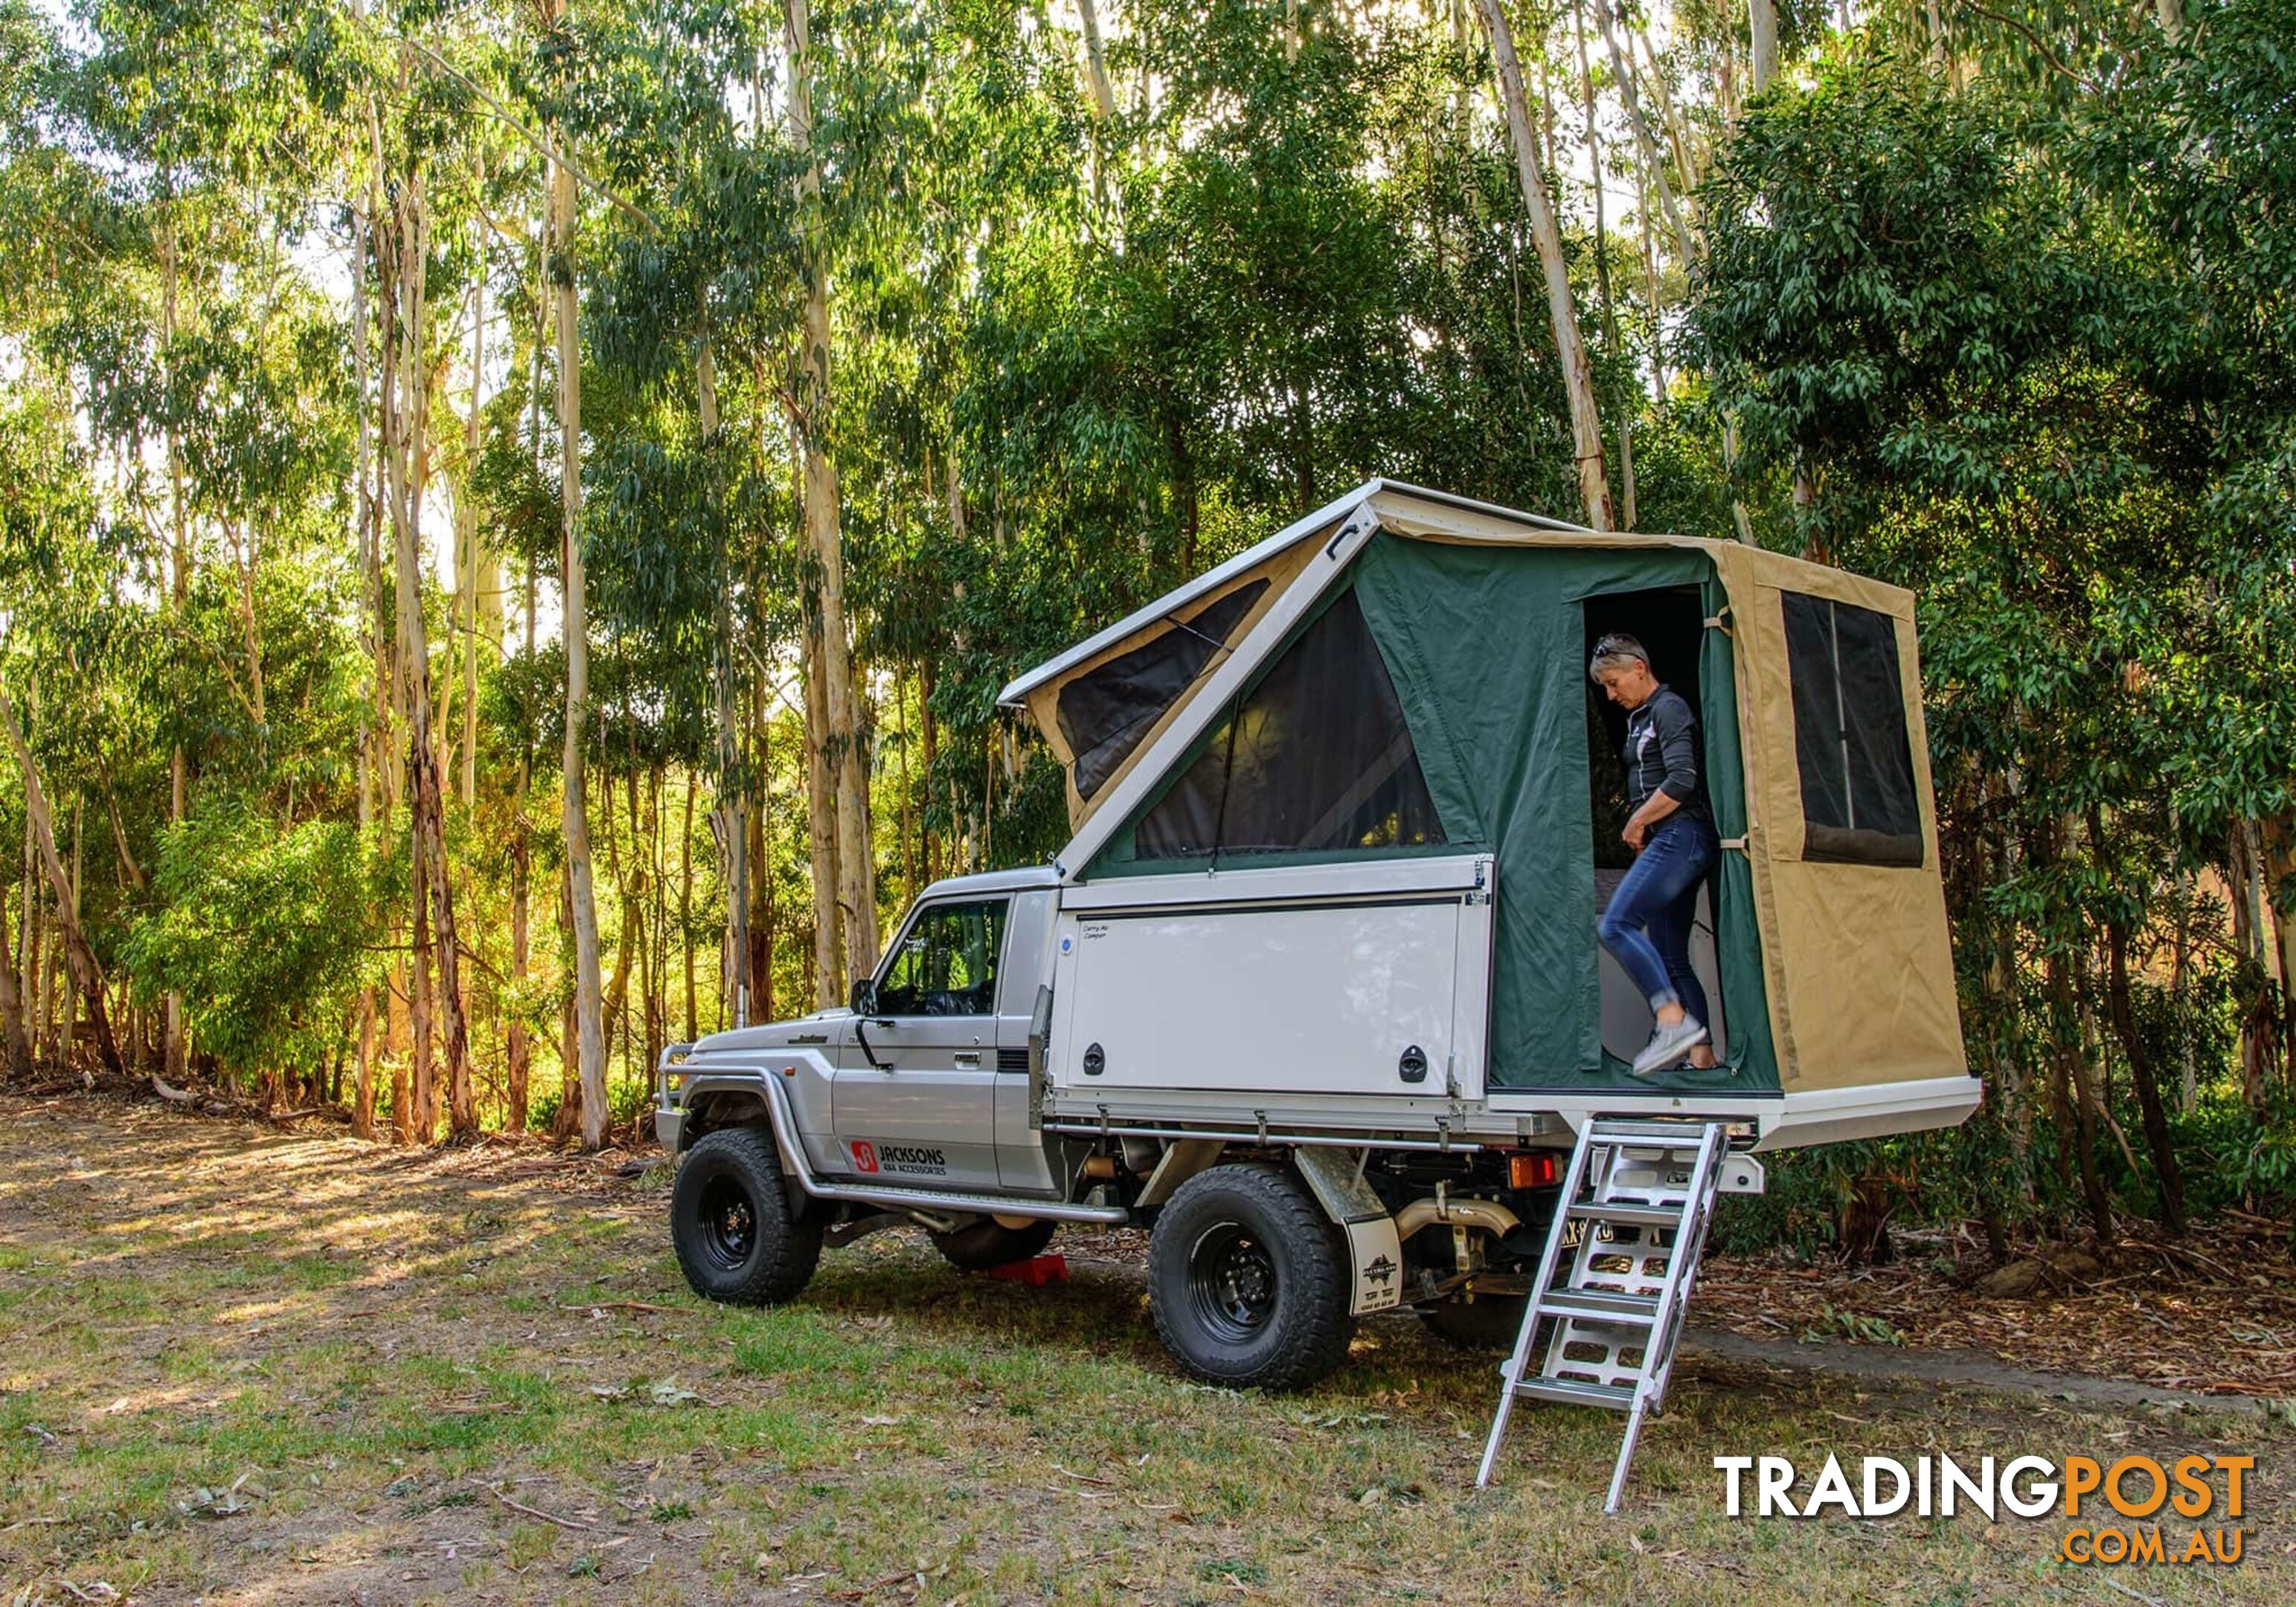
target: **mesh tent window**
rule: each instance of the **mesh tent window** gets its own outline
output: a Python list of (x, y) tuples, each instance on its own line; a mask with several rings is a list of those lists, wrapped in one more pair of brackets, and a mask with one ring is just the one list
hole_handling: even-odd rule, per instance
[(1900, 674), (1895, 621), (1890, 616), (1855, 605), (1793, 592), (1782, 593), (1799, 773), (1806, 828), (1803, 857), (1805, 860), (1917, 867), (1923, 863), (1923, 844)]
[(1260, 578), (1215, 601), (1185, 621), (1176, 621), (1149, 641), (1070, 681), (1058, 693), (1056, 714), (1062, 734), (1074, 755), (1074, 782), (1078, 796), (1089, 800), (1123, 765), (1164, 713), (1224, 647), (1268, 586)]
[(1446, 840), (1386, 667), (1351, 589), (1341, 593), (1291, 645), (1213, 733), (1197, 758), (1137, 824), (1135, 852), (1143, 860), (1205, 858), (1233, 854), (1362, 851), (1442, 844)]

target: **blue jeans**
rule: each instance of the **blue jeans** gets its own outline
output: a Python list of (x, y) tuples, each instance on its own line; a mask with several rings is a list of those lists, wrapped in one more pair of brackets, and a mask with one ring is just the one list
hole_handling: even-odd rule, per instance
[(1599, 938), (1647, 997), (1653, 1010), (1677, 1003), (1701, 1025), (1710, 1024), (1707, 998), (1690, 963), (1688, 949), (1699, 887), (1718, 861), (1719, 842), (1710, 822), (1676, 815), (1660, 822), (1647, 834), (1644, 845), (1613, 895), (1600, 922)]

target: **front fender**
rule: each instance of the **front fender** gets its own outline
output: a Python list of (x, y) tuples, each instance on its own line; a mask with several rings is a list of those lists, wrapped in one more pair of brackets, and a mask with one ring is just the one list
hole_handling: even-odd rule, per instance
[(775, 1136), (785, 1175), (800, 1176), (838, 1170), (831, 1114), (834, 1074), (833, 1058), (816, 1047), (806, 1045), (750, 1052), (740, 1064), (714, 1063), (697, 1056), (676, 1070), (682, 1084), (671, 1097), (682, 1118), (679, 1123), (680, 1147), (688, 1147), (703, 1134), (725, 1126), (768, 1120)]

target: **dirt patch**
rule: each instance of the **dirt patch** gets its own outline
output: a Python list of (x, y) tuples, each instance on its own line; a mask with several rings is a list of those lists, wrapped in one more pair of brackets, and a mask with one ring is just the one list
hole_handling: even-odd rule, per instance
[(914, 1237), (887, 1234), (832, 1254), (801, 1302), (770, 1312), (710, 1308), (686, 1293), (663, 1239), (665, 1173), (493, 1147), (425, 1153), (84, 1098), (0, 1099), (0, 1602), (200, 1603), (908, 1602), (1687, 1602), (1789, 1599), (1982, 1603), (2098, 1600), (2095, 1578), (2055, 1567), (2050, 1523), (1752, 1521), (1723, 1517), (1716, 1454), (1997, 1455), (2235, 1450), (2260, 1456), (2241, 1567), (2124, 1575), (2157, 1601), (2288, 1601), (2296, 1538), (2284, 1471), (2296, 1439), (2273, 1422), (2026, 1394), (1906, 1373), (1842, 1377), (1777, 1363), (1792, 1341), (1687, 1353), (1666, 1414), (1648, 1427), (1621, 1517), (1600, 1517), (1620, 1421), (1570, 1407), (1519, 1413), (1493, 1489), (1472, 1488), (1496, 1382), (1492, 1360), (1443, 1349), (1408, 1315), (1365, 1322), (1346, 1369), (1306, 1395), (1267, 1398), (1199, 1389), (1171, 1371), (1146, 1319), (1137, 1234), (1064, 1234), (1070, 1282), (1043, 1290), (954, 1274)]
[(1942, 1234), (1900, 1235), (1898, 1260), (1879, 1268), (1805, 1263), (1788, 1254), (1709, 1258), (1696, 1294), (1697, 1322), (1753, 1339), (1837, 1341), (1983, 1355), (2007, 1368), (2118, 1380), (2157, 1391), (2280, 1401), (2296, 1396), (2296, 1271), (2285, 1227), (2234, 1217), (2200, 1226), (2182, 1241), (2130, 1240), (2098, 1254), (2083, 1247), (2029, 1246), (1996, 1270), (1969, 1246)]

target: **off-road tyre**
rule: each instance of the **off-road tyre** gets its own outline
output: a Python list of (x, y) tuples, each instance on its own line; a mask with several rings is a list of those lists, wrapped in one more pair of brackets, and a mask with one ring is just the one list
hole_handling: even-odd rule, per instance
[(1343, 1364), (1353, 1332), (1349, 1261), (1344, 1238), (1290, 1169), (1265, 1163), (1236, 1163), (1213, 1167), (1185, 1182), (1160, 1212), (1152, 1237), (1148, 1271), (1152, 1312), (1160, 1340), (1184, 1371), (1203, 1382), (1236, 1388), (1298, 1390), (1322, 1381)]
[(1043, 1250), (1057, 1232), (1058, 1223), (1048, 1220), (1034, 1221), (1021, 1228), (1009, 1227), (990, 1218), (984, 1218), (947, 1233), (930, 1232), (928, 1235), (935, 1248), (956, 1269), (967, 1272), (980, 1272), (1029, 1259)]
[(819, 1263), (823, 1239), (822, 1221), (815, 1213), (791, 1214), (774, 1137), (762, 1127), (739, 1127), (709, 1133), (693, 1144), (676, 1176), (671, 1203), (673, 1241), (682, 1269), (694, 1291), (714, 1301), (766, 1307), (792, 1300), (805, 1288)]
[(1465, 1350), (1513, 1352), (1528, 1302), (1528, 1296), (1483, 1295), (1470, 1303), (1450, 1299), (1418, 1308), (1423, 1322), (1435, 1334), (1450, 1344)]

